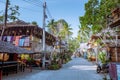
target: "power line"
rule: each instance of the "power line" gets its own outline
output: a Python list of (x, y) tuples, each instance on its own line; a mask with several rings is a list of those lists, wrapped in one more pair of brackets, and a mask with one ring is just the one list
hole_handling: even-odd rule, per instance
[[(37, 0), (22, 0), (25, 2), (29, 4), (34, 5), (38, 7), (43, 7), (43, 2), (39, 0), (35, 1)], [(46, 6), (46, 10), (48, 15), (50, 19), (54, 19), (53, 18), (48, 8), (48, 6)], [(32, 11), (36, 11), (28, 8), (22, 7), (21, 7), (20, 8)], [(5, 4), (5, 2), (1, 1), (0, 2)], [(39, 12), (38, 10), (37, 12)]]
[[(34, 2), (41, 3), (43, 6), (43, 2), (39, 0), (32, 0), (32, 2)], [(29, 0), (29, 1), (30, 1), (31, 0)]]
[[(29, 4), (39, 7), (43, 8), (43, 2), (39, 0), (21, 0)], [(51, 19), (53, 19), (53, 18), (49, 10), (47, 4), (46, 7), (46, 12), (48, 13), (45, 15)], [(39, 11), (32, 9), (24, 7), (21, 7), (20, 5), (20, 9), (24, 9), (35, 12), (39, 12)], [(1, 1), (0, 2), (5, 4), (5, 2)]]
[[(35, 2), (32, 0), (33, 1), (28, 0), (30, 1), (26, 0), (22, 0), (28, 3), (36, 6), (41, 7), (43, 6), (42, 2), (38, 3), (37, 1), (37, 4), (35, 0)], [(40, 5), (40, 3), (41, 3), (41, 4)]]
[(51, 19), (53, 19), (53, 18), (48, 8), (48, 6), (46, 9), (48, 14)]
[[(32, 4), (36, 6), (43, 7), (43, 2), (39, 0), (38, 1), (32, 0), (27, 1), (29, 0), (22, 0), (28, 3)], [(51, 14), (48, 8), (48, 6), (46, 6), (46, 10), (49, 17), (49, 18), (53, 19)]]
[(39, 13), (39, 11), (37, 10), (24, 7), (20, 7), (20, 9), (26, 10)]

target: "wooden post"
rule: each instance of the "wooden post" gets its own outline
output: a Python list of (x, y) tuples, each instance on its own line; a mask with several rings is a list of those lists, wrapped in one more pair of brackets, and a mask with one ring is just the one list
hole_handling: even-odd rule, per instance
[(115, 45), (115, 50), (116, 62), (118, 62), (118, 54), (117, 50), (118, 46), (117, 47), (118, 40), (118, 36), (116, 34), (116, 45), (115, 43), (116, 47)]
[(0, 40), (2, 40), (2, 37), (4, 33), (6, 26), (7, 22), (7, 18), (8, 8), (8, 4), (9, 0), (6, 0), (5, 12), (4, 21), (4, 26), (2, 27), (2, 31), (1, 35)]
[(0, 70), (0, 80), (2, 80), (2, 70)]

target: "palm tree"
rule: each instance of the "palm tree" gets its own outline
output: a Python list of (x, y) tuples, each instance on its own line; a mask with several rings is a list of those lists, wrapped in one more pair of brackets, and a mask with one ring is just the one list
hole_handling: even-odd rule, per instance
[(61, 36), (63, 39), (67, 39), (68, 41), (69, 37), (73, 34), (71, 31), (73, 29), (68, 26), (64, 25), (63, 29), (60, 31), (59, 36)]
[(80, 41), (81, 39), (81, 42), (85, 42), (89, 40), (90, 36), (91, 32), (90, 34), (91, 30), (89, 27), (82, 26), (81, 28), (79, 25), (78, 37)]
[(55, 22), (53, 18), (48, 24), (48, 28), (49, 32), (55, 36), (57, 36), (58, 38), (58, 36), (62, 38), (63, 39), (68, 41), (69, 37), (74, 33), (71, 32), (72, 28), (71, 28), (69, 24), (68, 26), (68, 23), (63, 19), (61, 19)]
[(57, 25), (57, 21), (56, 23), (53, 18), (48, 24), (48, 26), (47, 26), (50, 33), (54, 35), (58, 34), (57, 33), (57, 28), (56, 30)]
[(61, 38), (65, 40), (66, 38), (68, 42), (69, 37), (74, 33), (71, 32), (72, 28), (71, 28), (69, 24), (68, 26), (68, 23), (64, 20), (62, 19), (58, 21), (59, 24), (59, 21), (62, 25), (63, 26), (58, 35), (62, 37)]

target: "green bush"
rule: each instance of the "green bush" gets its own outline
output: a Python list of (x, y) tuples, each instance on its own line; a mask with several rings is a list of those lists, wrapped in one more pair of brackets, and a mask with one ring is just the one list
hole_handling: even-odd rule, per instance
[(54, 65), (50, 65), (49, 68), (51, 70), (58, 70), (60, 68), (59, 64), (52, 64)]
[(98, 55), (99, 60), (104, 64), (106, 63), (106, 53), (101, 51)]

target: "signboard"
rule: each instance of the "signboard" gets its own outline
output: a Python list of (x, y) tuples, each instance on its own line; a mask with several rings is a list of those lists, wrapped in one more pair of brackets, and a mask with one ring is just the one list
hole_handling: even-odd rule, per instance
[(109, 68), (109, 72), (110, 76), (112, 79), (113, 80), (117, 80), (117, 76), (116, 67), (116, 63), (110, 63)]
[(120, 80), (120, 64), (118, 65), (119, 64), (116, 65), (117, 71), (117, 80)]

